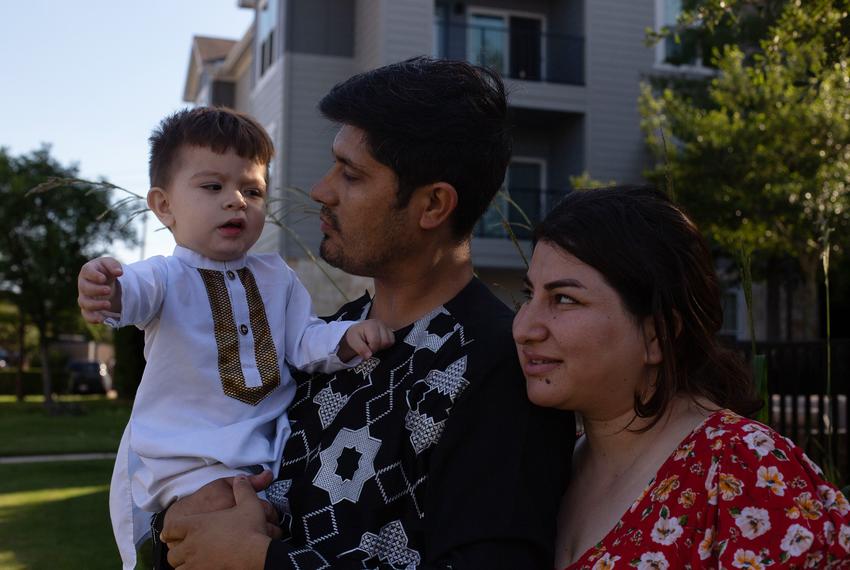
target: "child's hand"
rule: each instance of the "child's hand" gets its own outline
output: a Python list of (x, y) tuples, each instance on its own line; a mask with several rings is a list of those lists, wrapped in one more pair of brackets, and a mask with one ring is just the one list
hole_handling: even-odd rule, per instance
[(394, 344), (394, 332), (379, 320), (369, 319), (351, 326), (346, 332), (340, 343), (338, 355), (343, 362), (347, 362), (358, 355), (364, 359), (368, 359), (375, 353)]
[(107, 257), (102, 257), (88, 262), (82, 266), (78, 278), (78, 303), (83, 317), (87, 322), (96, 324), (104, 321), (103, 311), (119, 313), (121, 308), (120, 283), (115, 279), (123, 273), (122, 266), (117, 260)]

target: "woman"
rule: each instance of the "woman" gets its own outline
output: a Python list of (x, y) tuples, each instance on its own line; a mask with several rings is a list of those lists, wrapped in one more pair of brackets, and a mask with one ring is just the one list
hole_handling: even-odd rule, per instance
[(526, 378), (529, 398), (538, 405), (580, 412), (585, 432), (576, 444), (572, 478), (560, 505), (555, 568), (734, 568), (850, 566), (850, 505), (798, 448), (767, 427), (743, 417), (759, 409), (745, 367), (735, 355), (719, 346), (715, 338), (722, 321), (718, 284), (707, 245), (692, 222), (662, 193), (648, 188), (611, 188), (572, 193), (536, 228), (534, 252), (526, 280), (527, 300), (515, 318), (514, 335)]

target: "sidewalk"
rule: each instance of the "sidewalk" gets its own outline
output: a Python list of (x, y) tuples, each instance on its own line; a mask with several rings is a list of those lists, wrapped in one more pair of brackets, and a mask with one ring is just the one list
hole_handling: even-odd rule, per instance
[(71, 461), (81, 461), (103, 459), (114, 459), (117, 453), (77, 453), (75, 454), (34, 455), (30, 456), (16, 456), (0, 457), (0, 465), (7, 464), (39, 463), (44, 462)]

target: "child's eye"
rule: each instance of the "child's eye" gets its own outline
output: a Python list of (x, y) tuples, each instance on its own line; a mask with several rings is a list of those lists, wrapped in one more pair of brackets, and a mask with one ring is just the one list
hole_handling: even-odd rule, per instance
[(246, 195), (253, 197), (263, 198), (265, 195), (264, 191), (260, 189), (254, 188), (250, 188), (252, 189), (247, 189), (245, 192)]
[(207, 183), (209, 184), (205, 184), (201, 185), (201, 187), (207, 190), (213, 191), (217, 191), (221, 190), (222, 186), (220, 184), (216, 183)]

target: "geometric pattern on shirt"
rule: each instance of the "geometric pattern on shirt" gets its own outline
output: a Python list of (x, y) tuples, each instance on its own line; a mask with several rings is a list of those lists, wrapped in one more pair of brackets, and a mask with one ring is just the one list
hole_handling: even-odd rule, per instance
[[(382, 441), (370, 436), (368, 426), (365, 426), (355, 431), (343, 427), (336, 436), (331, 446), (319, 452), (320, 462), (320, 467), (312, 481), (315, 486), (327, 492), (332, 506), (344, 500), (356, 503), (362, 491), (364, 484), (375, 475), (374, 461)], [(344, 477), (339, 474), (339, 466), (338, 461), (346, 449), (355, 450), (361, 455), (353, 473)]]
[(331, 567), (327, 560), (316, 551), (311, 548), (305, 548), (293, 551), (288, 554), (293, 570), (323, 570)]
[(291, 513), (289, 500), (287, 496), (292, 484), (292, 479), (280, 480), (274, 482), (265, 490), (266, 496), (269, 502), (277, 511), (281, 518)]
[(417, 454), (439, 442), (445, 427), (445, 423), (456, 398), (469, 386), (469, 382), (463, 377), (467, 366), (467, 358), (465, 355), (443, 370), (431, 370), (425, 378), (416, 382), (407, 393), (409, 410), (405, 419), (405, 427), (410, 433), (409, 439)]
[(442, 322), (440, 317), (444, 315), (450, 317), (452, 316), (444, 307), (440, 306), (416, 321), (404, 340), (405, 343), (411, 346), (416, 350), (426, 348), (435, 354), (456, 331), (461, 330), (461, 342), (463, 333), (462, 327), (459, 323), (453, 322), (451, 329), (441, 335), (429, 332), (429, 326), (432, 321)]
[(312, 512), (304, 516), (302, 521), (306, 543), (310, 546), (332, 537), (338, 535), (339, 531), (333, 506), (329, 505), (327, 507)]
[(263, 302), (251, 272), (246, 268), (239, 272), (246, 292), (251, 329), (254, 333), (256, 365), (262, 382), (260, 386), (251, 387), (247, 386), (242, 367), (239, 350), (239, 335), (234, 318), (228, 290), (223, 272), (204, 269), (198, 269), (204, 283), (210, 304), (214, 327), (214, 336), (216, 341), (218, 358), (218, 367), (224, 394), (254, 407), (280, 385), (280, 374), (276, 352), (273, 345)]
[(424, 517), (425, 512), (421, 509), (417, 495), (417, 489), (428, 479), (427, 474), (423, 474), (419, 479), (412, 483), (404, 469), (402, 461), (397, 461), (389, 465), (378, 470), (375, 477), (375, 481), (379, 491), (384, 500), (385, 504), (388, 505), (397, 500), (405, 496), (410, 496), (417, 514), (420, 519)]
[[(284, 467), (290, 465), (295, 464), (301, 461), (311, 462), (318, 452), (318, 448), (313, 450), (310, 446), (309, 441), (305, 429), (297, 429), (292, 432), (286, 444), (286, 453), (281, 465), (281, 471), (283, 471)], [(296, 442), (300, 443), (303, 450), (303, 454), (292, 457), (296, 453)]]
[(335, 375), (327, 384), (311, 401), (319, 406), (317, 411), (323, 429), (327, 429), (339, 412), (347, 403), (352, 395), (359, 390), (368, 388), (372, 384), (369, 375), (380, 362), (378, 358), (371, 358), (348, 371), (352, 373), (360, 373), (364, 376), (362, 381), (352, 381), (351, 375), (344, 375), (339, 381)]
[(408, 538), (400, 521), (396, 520), (383, 526), (377, 535), (367, 532), (363, 534), (358, 548), (373, 557), (377, 557), (380, 561), (390, 564), (393, 568), (402, 568), (406, 570), (414, 570), (421, 562), (421, 556), (417, 551), (408, 547)]

